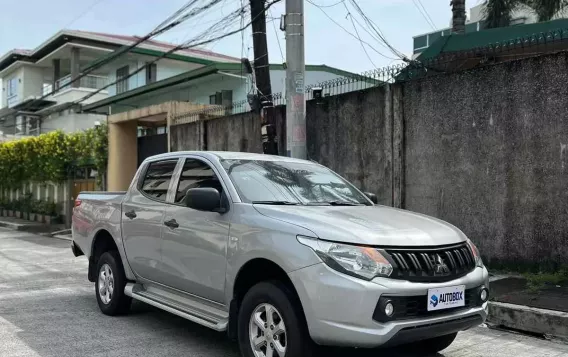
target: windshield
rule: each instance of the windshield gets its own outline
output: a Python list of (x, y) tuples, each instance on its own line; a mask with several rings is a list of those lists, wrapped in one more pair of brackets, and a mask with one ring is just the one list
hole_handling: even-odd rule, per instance
[(222, 160), (221, 162), (237, 190), (242, 200), (247, 203), (288, 204), (321, 205), (343, 204), (348, 205), (371, 204), (369, 200), (349, 183), (325, 167), (316, 164), (279, 161), (245, 160)]

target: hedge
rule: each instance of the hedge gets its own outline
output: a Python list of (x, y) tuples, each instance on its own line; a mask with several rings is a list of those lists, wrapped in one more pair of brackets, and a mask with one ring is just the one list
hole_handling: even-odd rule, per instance
[(60, 131), (55, 131), (37, 136), (24, 138), (0, 144), (0, 188), (20, 188), (24, 184), (30, 182), (60, 182), (67, 179), (69, 170), (73, 167), (93, 163), (98, 173), (96, 183), (100, 186), (103, 174), (106, 170), (108, 152), (107, 125), (103, 125), (81, 132), (67, 134)]

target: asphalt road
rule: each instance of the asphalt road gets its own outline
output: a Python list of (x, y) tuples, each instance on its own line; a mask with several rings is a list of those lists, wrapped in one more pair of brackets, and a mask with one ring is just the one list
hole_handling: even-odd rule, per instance
[[(228, 341), (225, 336), (141, 303), (134, 303), (132, 313), (127, 316), (112, 318), (103, 315), (99, 312), (95, 297), (93, 284), (86, 280), (87, 262), (84, 257), (74, 258), (69, 248), (69, 241), (10, 231), (0, 228), (0, 356), (51, 356), (55, 357), (80, 356), (187, 356), (227, 357), (238, 356), (237, 346)], [(538, 357), (568, 356), (568, 346), (530, 337), (480, 327), (460, 334), (454, 344), (437, 357), (515, 356), (520, 357)], [(331, 350), (325, 353), (331, 356), (403, 356), (401, 350), (372, 351)]]

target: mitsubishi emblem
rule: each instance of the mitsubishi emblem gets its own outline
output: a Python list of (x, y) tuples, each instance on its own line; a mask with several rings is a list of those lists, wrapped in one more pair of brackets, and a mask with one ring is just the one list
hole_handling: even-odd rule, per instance
[(439, 254), (437, 254), (434, 259), (434, 270), (436, 274), (448, 274), (450, 271), (447, 265)]

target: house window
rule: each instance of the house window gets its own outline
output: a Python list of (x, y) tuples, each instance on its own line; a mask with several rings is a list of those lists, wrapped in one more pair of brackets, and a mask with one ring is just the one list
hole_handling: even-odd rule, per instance
[(117, 81), (116, 86), (116, 92), (117, 94), (122, 93), (128, 91), (128, 78), (127, 78), (129, 74), (129, 66), (127, 65), (116, 70), (116, 77)]
[(18, 80), (17, 78), (13, 78), (8, 80), (7, 91), (7, 97), (12, 97), (17, 95), (17, 86)]
[(209, 104), (214, 105), (222, 105), (227, 107), (232, 105), (232, 91), (230, 90), (222, 90), (221, 92), (217, 92), (214, 94), (209, 96)]
[(146, 66), (146, 84), (148, 84), (156, 82), (157, 76), (157, 65), (154, 63), (148, 63)]

